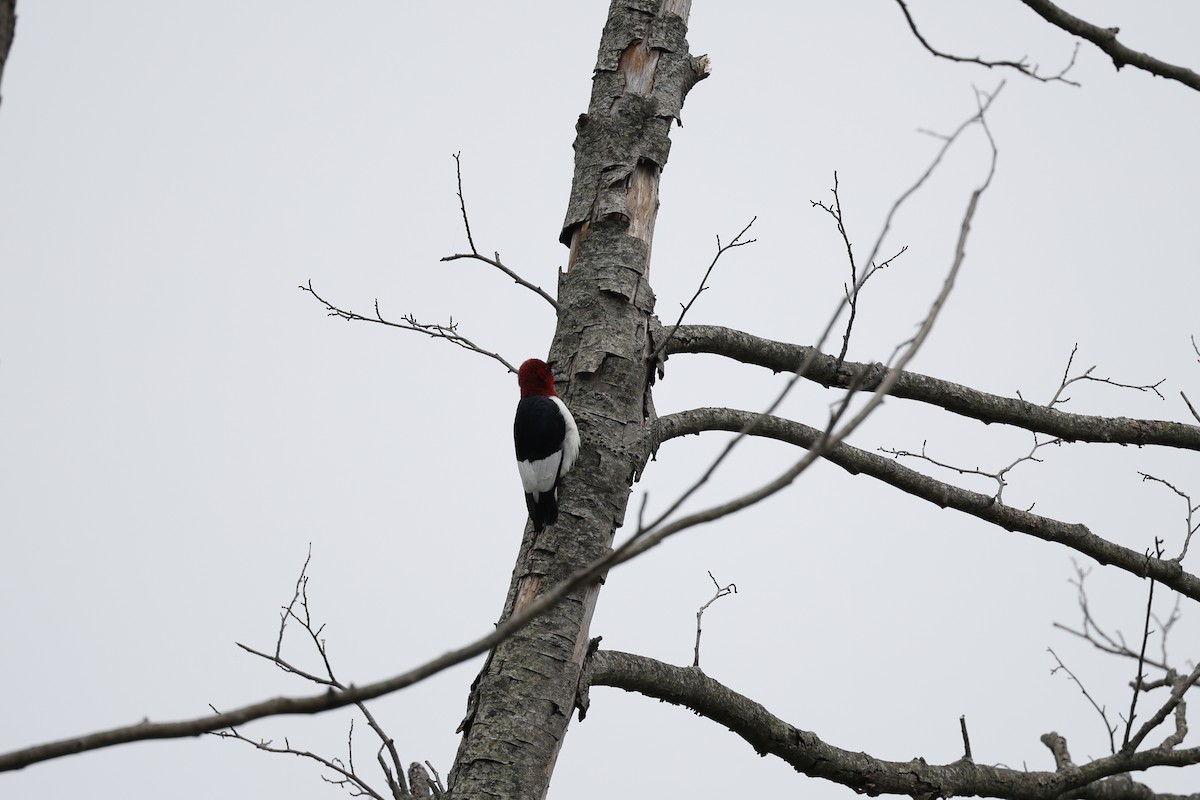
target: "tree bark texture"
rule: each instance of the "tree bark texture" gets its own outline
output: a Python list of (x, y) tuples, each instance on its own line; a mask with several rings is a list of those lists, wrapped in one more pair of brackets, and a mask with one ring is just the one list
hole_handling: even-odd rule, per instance
[[(567, 271), (560, 276), (558, 327), (549, 353), (559, 390), (579, 425), (582, 447), (577, 465), (561, 487), (559, 523), (536, 535), (527, 527), (501, 618), (521, 610), (540, 593), (610, 551), (615, 529), (623, 523), (631, 486), (648, 460), (652, 438), (649, 355), (654, 296), (648, 281), (651, 245), (658, 204), (658, 181), (669, 151), (669, 131), (691, 86), (704, 75), (704, 61), (689, 57), (685, 34), (689, 3), (678, 0), (613, 0), (602, 36), (589, 107), (577, 122), (575, 174), (561, 239), (571, 250)], [(543, 798), (577, 698), (579, 679), (599, 583), (570, 594), (559, 606), (498, 646), (491, 654), (472, 688), (459, 751), (447, 782), (451, 797)]]
[[(2, 81), (4, 69), (14, 39), (16, 16), (15, 10), (16, 0), (0, 0), (0, 81)], [(2, 95), (0, 95), (0, 102), (2, 102)]]

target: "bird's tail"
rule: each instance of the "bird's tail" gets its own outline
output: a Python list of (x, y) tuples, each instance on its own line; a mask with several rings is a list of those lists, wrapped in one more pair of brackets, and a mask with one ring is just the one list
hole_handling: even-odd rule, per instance
[(525, 495), (530, 518), (536, 532), (541, 532), (546, 525), (553, 525), (557, 521), (558, 513), (558, 507), (555, 488), (547, 492), (542, 492), (536, 497), (529, 492)]

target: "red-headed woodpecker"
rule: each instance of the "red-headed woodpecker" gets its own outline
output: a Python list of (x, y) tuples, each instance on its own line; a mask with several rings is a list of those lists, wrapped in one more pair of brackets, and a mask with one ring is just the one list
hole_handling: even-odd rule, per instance
[(528, 359), (517, 370), (521, 397), (514, 420), (514, 440), (519, 472), (525, 494), (528, 511), (535, 531), (540, 532), (548, 524), (555, 524), (558, 515), (557, 488), (560, 480), (572, 467), (578, 455), (580, 442), (577, 425), (571, 413), (555, 392), (553, 376), (548, 365), (539, 359)]

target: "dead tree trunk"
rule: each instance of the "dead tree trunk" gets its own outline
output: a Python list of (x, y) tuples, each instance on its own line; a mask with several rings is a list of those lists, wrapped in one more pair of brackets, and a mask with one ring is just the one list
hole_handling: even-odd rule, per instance
[[(670, 129), (690, 88), (705, 74), (704, 61), (690, 57), (685, 36), (690, 0), (617, 0), (612, 2), (601, 41), (589, 109), (577, 122), (575, 174), (561, 240), (571, 248), (567, 271), (560, 277), (558, 326), (549, 355), (564, 397), (579, 425), (582, 442), (581, 458), (562, 489), (559, 523), (536, 537), (527, 527), (502, 616), (519, 611), (542, 592), (606, 553), (624, 517), (631, 486), (649, 458), (653, 418), (650, 391), (651, 316), (655, 300), (648, 279), (660, 173), (668, 158)], [(572, 594), (554, 610), (495, 648), (477, 679), (461, 729), (465, 733), (447, 786), (454, 797), (544, 797), (573, 710), (599, 583)]]
[(16, 0), (0, 0), (0, 80), (2, 80), (4, 70), (14, 37), (16, 16), (15, 11)]

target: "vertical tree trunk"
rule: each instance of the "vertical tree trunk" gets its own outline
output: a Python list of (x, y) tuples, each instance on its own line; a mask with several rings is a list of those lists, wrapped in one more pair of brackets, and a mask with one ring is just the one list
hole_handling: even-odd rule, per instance
[(4, 69), (14, 37), (16, 16), (15, 11), (16, 0), (0, 0), (0, 81), (2, 81)]
[[(705, 61), (690, 58), (685, 37), (690, 0), (613, 0), (601, 40), (589, 109), (577, 122), (575, 175), (561, 240), (571, 248), (567, 272), (560, 277), (558, 326), (550, 352), (561, 392), (579, 424), (582, 442), (580, 460), (560, 491), (559, 523), (536, 536), (527, 530), (516, 564), (503, 616), (519, 611), (544, 590), (609, 551), (616, 528), (622, 524), (631, 486), (649, 457), (651, 316), (655, 298), (648, 282), (651, 244), (658, 204), (658, 181), (669, 151), (668, 134), (689, 89), (705, 74)], [(461, 729), (465, 734), (448, 781), (452, 797), (540, 798), (545, 794), (575, 704), (579, 676), (599, 584), (572, 594), (554, 610), (496, 648), (477, 679)]]

